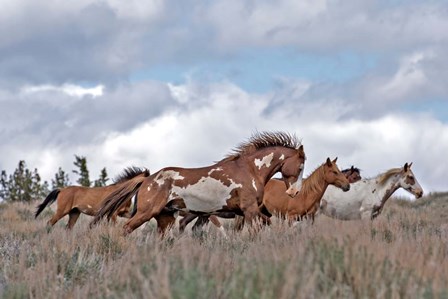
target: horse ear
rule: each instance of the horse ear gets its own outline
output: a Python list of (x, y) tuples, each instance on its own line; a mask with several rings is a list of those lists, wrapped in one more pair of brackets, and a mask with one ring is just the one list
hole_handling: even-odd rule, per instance
[(411, 162), (408, 167), (411, 168), (411, 167), (413, 163), (414, 162)]
[(407, 172), (409, 167), (408, 163), (406, 162), (403, 168), (405, 172)]
[(338, 157), (337, 157), (331, 162), (336, 163), (338, 158)]
[(303, 145), (300, 145), (299, 149), (297, 150), (302, 151), (304, 150), (304, 149)]
[(352, 165), (350, 170), (353, 172), (354, 170), (354, 166)]
[(332, 163), (329, 157), (327, 157), (326, 164), (329, 168), (330, 167), (332, 166)]

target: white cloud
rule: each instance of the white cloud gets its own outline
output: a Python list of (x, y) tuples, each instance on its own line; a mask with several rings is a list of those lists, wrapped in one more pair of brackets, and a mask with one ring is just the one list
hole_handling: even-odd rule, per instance
[[(446, 183), (442, 174), (448, 173), (448, 166), (440, 160), (448, 148), (448, 125), (427, 116), (415, 114), (407, 115), (390, 113), (384, 116), (366, 120), (353, 117), (341, 120), (333, 115), (338, 111), (328, 106), (329, 102), (299, 102), (295, 108), (291, 110), (290, 103), (281, 103), (273, 113), (265, 113), (270, 103), (275, 102), (273, 94), (257, 95), (248, 93), (228, 82), (214, 83), (199, 90), (194, 82), (184, 85), (177, 85), (176, 89), (182, 98), (188, 98), (190, 102), (186, 106), (181, 104), (150, 119), (141, 121), (139, 125), (124, 131), (110, 131), (101, 138), (76, 145), (51, 147), (43, 145), (29, 147), (10, 156), (11, 163), (8, 167), (15, 167), (19, 159), (25, 159), (30, 167), (37, 167), (46, 179), (51, 178), (57, 170), (57, 166), (67, 167), (70, 173), (74, 154), (87, 156), (92, 178), (96, 177), (102, 167), (106, 167), (112, 177), (125, 167), (132, 165), (149, 167), (152, 172), (166, 166), (197, 167), (209, 165), (225, 156), (235, 146), (246, 139), (256, 130), (283, 130), (293, 133), (302, 138), (308, 158), (306, 166), (306, 174), (310, 172), (327, 158), (339, 157), (338, 164), (342, 168), (354, 165), (361, 168), (364, 176), (373, 176), (392, 167), (400, 167), (406, 162), (414, 162), (413, 166), (416, 176), (427, 191), (446, 190)], [(14, 149), (15, 145), (9, 145), (8, 150)], [(188, 105), (192, 105), (195, 109), (188, 109)]]
[(70, 96), (81, 98), (87, 95), (94, 97), (103, 96), (104, 85), (98, 85), (94, 87), (88, 88), (76, 85), (70, 84), (64, 84), (61, 86), (46, 85), (32, 86), (24, 87), (21, 92), (28, 93), (34, 93), (50, 91), (62, 92)]

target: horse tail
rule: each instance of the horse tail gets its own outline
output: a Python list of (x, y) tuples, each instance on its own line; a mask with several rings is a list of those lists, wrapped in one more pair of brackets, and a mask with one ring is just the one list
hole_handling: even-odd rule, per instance
[(124, 183), (122, 187), (113, 192), (108, 196), (104, 199), (103, 204), (100, 210), (96, 214), (94, 218), (90, 224), (91, 227), (99, 222), (102, 218), (107, 217), (109, 220), (117, 210), (126, 202), (131, 200), (133, 196), (137, 193), (141, 185), (146, 177), (137, 177)]
[(44, 209), (47, 205), (51, 205), (57, 198), (59, 193), (60, 193), (60, 189), (54, 189), (54, 190), (50, 192), (43, 202), (39, 205), (38, 204), (37, 209), (35, 213), (35, 218), (39, 217), (38, 216)]

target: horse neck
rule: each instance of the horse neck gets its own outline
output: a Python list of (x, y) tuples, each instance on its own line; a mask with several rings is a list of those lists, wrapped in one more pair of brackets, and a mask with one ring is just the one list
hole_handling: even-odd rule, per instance
[(298, 195), (298, 198), (294, 198), (290, 199), (291, 203), (295, 202), (297, 203), (301, 202), (305, 202), (309, 205), (313, 205), (321, 199), (327, 188), (329, 184), (326, 181), (324, 177), (324, 165), (319, 166), (310, 176), (303, 180), (302, 187)]
[[(253, 169), (256, 174), (263, 180), (264, 184), (266, 184), (272, 176), (276, 173), (280, 171), (283, 161), (290, 157), (294, 150), (285, 148), (290, 151), (280, 150), (279, 152), (279, 147), (269, 147), (267, 148), (261, 149), (252, 154), (247, 157), (249, 166)], [(282, 159), (279, 158), (282, 157)]]
[(399, 177), (397, 174), (394, 174), (389, 177), (383, 184), (379, 184), (379, 182), (381, 175), (380, 175), (376, 178), (372, 180), (374, 182), (375, 186), (373, 186), (373, 192), (376, 192), (376, 196), (380, 199), (381, 203), (381, 206), (383, 206), (387, 200), (387, 199), (391, 197), (394, 192), (399, 189), (399, 183), (398, 185)]

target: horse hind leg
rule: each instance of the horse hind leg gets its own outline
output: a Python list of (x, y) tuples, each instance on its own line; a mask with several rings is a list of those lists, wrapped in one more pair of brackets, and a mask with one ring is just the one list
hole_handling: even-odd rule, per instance
[(158, 231), (161, 236), (164, 237), (167, 231), (168, 230), (172, 227), (174, 226), (176, 218), (174, 217), (174, 213), (168, 213), (170, 214), (165, 213), (164, 214), (160, 214), (155, 217), (156, 220), (158, 225)]
[(71, 230), (77, 221), (80, 215), (81, 214), (79, 210), (75, 208), (76, 209), (72, 209), (69, 213), (69, 219), (66, 228), (70, 230)]

